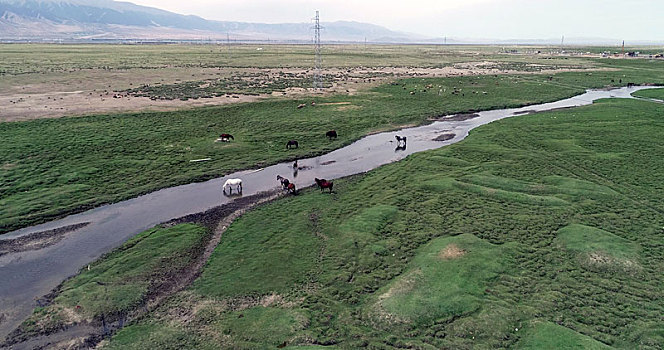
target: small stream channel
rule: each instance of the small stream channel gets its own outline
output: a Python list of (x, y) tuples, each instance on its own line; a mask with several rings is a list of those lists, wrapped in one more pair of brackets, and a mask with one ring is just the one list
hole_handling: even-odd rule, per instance
[[(578, 96), (556, 102), (511, 109), (484, 111), (472, 119), (454, 118), (434, 122), (428, 125), (367, 136), (348, 146), (318, 157), (300, 160), (298, 165), (304, 168), (295, 173), (291, 162), (278, 164), (258, 170), (237, 172), (221, 178), (164, 189), (132, 199), (94, 209), (57, 220), (1, 235), (0, 240), (12, 239), (34, 233), (76, 224), (89, 222), (89, 224), (67, 234), (58, 242), (42, 249), (11, 253), (0, 256), (0, 340), (32, 313), (38, 298), (48, 293), (66, 278), (74, 274), (82, 267), (118, 246), (136, 234), (161, 223), (189, 214), (202, 212), (233, 200), (222, 193), (222, 185), (227, 178), (241, 178), (243, 182), (243, 195), (248, 196), (277, 187), (276, 175), (281, 175), (295, 182), (298, 188), (313, 185), (315, 177), (330, 179), (366, 172), (382, 165), (398, 161), (413, 153), (439, 148), (463, 140), (472, 129), (490, 122), (513, 116), (561, 108), (587, 105), (598, 99), (609, 98), (631, 98), (631, 93), (649, 87), (631, 87), (612, 90), (592, 90)], [(407, 136), (407, 147), (398, 148), (394, 135)], [(446, 141), (433, 141), (440, 136)]]

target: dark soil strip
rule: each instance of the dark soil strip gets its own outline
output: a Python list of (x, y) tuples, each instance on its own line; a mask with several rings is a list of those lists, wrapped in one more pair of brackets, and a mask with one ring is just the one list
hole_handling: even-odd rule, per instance
[(534, 110), (526, 110), (524, 111), (515, 112), (514, 115), (530, 114), (538, 112)]
[(456, 135), (453, 133), (444, 133), (446, 134), (442, 134), (437, 137), (432, 140), (434, 141), (447, 141), (453, 139)]
[(89, 222), (85, 222), (58, 228), (46, 231), (37, 232), (13, 239), (0, 240), (0, 256), (10, 253), (14, 253), (41, 249), (57, 243), (63, 239), (66, 234), (77, 230), (90, 224)]
[[(200, 274), (204, 266), (219, 243), (223, 234), (233, 221), (255, 207), (275, 200), (285, 195), (284, 191), (274, 190), (246, 197), (242, 197), (224, 205), (199, 213), (188, 215), (165, 223), (160, 226), (168, 227), (184, 223), (195, 223), (208, 228), (212, 233), (205, 246), (194, 251), (197, 256), (191, 265), (167, 278), (165, 282), (150, 292), (143, 304), (127, 314), (112, 316), (112, 319), (96, 320), (91, 323), (83, 322), (52, 333), (26, 339), (18, 329), (8, 336), (5, 343), (0, 344), (0, 348), (9, 347), (13, 349), (58, 348), (62, 346), (72, 349), (86, 349), (93, 348), (104, 339), (108, 337), (128, 323), (141, 318), (159, 306), (165, 299), (189, 286)], [(62, 284), (42, 300), (44, 305), (52, 301), (59, 292)]]

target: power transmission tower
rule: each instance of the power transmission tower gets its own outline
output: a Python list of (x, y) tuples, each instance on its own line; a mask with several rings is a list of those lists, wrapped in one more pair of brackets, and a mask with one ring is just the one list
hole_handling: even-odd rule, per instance
[(313, 89), (323, 89), (323, 80), (321, 71), (322, 69), (321, 44), (320, 41), (320, 32), (322, 28), (320, 24), (319, 15), (319, 11), (316, 11), (314, 30), (315, 30), (314, 38), (315, 52), (315, 63), (314, 72)]
[(229, 61), (231, 58), (231, 46), (230, 35), (231, 34), (227, 33), (227, 54)]

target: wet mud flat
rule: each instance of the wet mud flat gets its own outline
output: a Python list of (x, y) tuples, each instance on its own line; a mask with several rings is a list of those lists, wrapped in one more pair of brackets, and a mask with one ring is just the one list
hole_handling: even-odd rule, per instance
[(441, 142), (450, 140), (456, 137), (456, 134), (452, 133), (444, 133), (440, 135), (433, 139), (433, 141), (437, 141)]
[[(33, 250), (39, 250), (57, 243), (63, 239), (65, 235), (91, 224), (88, 222), (75, 224), (49, 230), (33, 233), (13, 239), (0, 240), (0, 256), (11, 253), (15, 253)], [(0, 319), (0, 323), (2, 323), (2, 319)]]

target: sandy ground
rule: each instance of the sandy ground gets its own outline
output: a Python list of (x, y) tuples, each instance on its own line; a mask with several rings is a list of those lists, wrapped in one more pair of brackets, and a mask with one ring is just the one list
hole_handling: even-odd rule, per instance
[(192, 108), (206, 106), (255, 101), (266, 96), (253, 96), (239, 95), (235, 97), (229, 96), (185, 101), (175, 100), (154, 101), (146, 97), (136, 97), (114, 98), (112, 94), (103, 96), (93, 96), (90, 92), (82, 91), (62, 91), (39, 94), (20, 94), (0, 96), (0, 105), (6, 106), (0, 110), (0, 121), (18, 121), (42, 118), (54, 118), (66, 116), (77, 116), (95, 114), (109, 114), (123, 112), (146, 111), (166, 111), (180, 109), (184, 107)]
[[(119, 71), (93, 70), (79, 70), (66, 73), (36, 74), (4, 77), (0, 89), (0, 122), (28, 120), (32, 119), (145, 111), (163, 111), (255, 101), (267, 98), (289, 98), (306, 96), (316, 94), (353, 94), (398, 78), (411, 77), (441, 77), (495, 74), (530, 74), (525, 72), (502, 70), (487, 68), (492, 62), (475, 62), (440, 68), (400, 67), (364, 67), (327, 69), (323, 73), (333, 85), (322, 92), (301, 88), (294, 88), (281, 92), (256, 96), (235, 94), (221, 97), (182, 100), (152, 100), (146, 97), (123, 96), (117, 99), (115, 91), (120, 91), (146, 84), (168, 84), (187, 81), (197, 81), (228, 77), (239, 74), (262, 73), (269, 77), (282, 73), (295, 74), (313, 74), (310, 70), (304, 68), (238, 69), (213, 68), (183, 69), (138, 69)], [(564, 70), (542, 70), (541, 74), (548, 74)]]

